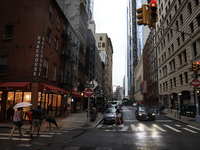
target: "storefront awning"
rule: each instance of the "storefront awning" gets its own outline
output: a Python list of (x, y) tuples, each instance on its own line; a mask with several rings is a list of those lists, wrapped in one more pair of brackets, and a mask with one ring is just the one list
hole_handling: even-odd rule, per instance
[(81, 94), (75, 91), (71, 91), (71, 94), (75, 97), (82, 97)]
[(54, 93), (61, 94), (70, 95), (70, 92), (58, 87), (50, 85), (40, 83), (40, 92)]
[(7, 91), (17, 90), (30, 91), (31, 89), (31, 82), (2, 82), (4, 83), (0, 84), (0, 90)]

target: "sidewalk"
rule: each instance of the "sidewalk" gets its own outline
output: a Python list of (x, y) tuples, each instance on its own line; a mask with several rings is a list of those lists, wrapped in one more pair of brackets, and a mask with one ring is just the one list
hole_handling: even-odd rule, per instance
[[(65, 130), (82, 129), (87, 129), (92, 128), (99, 124), (102, 119), (103, 115), (100, 111), (98, 114), (98, 116), (96, 120), (94, 121), (90, 121), (90, 124), (88, 125), (86, 124), (87, 114), (84, 110), (83, 112), (71, 113), (69, 116), (65, 117), (64, 116), (60, 117), (55, 117), (55, 119), (58, 125), (58, 129), (55, 125), (51, 124), (51, 126), (53, 129), (54, 130)], [(0, 128), (11, 128), (13, 127), (12, 120), (8, 121), (6, 121), (0, 122)], [(23, 124), (22, 129), (27, 130), (29, 125), (29, 122), (27, 121), (23, 121), (24, 125)], [(42, 124), (41, 131), (44, 131), (45, 127), (45, 120)], [(47, 125), (47, 131), (49, 131), (48, 124)]]
[(200, 128), (200, 123), (196, 123), (195, 118), (184, 116), (179, 116), (181, 115), (177, 114), (177, 110), (173, 109), (172, 110), (170, 109), (165, 109), (163, 112), (165, 115), (167, 117), (175, 120), (189, 124), (196, 127)]

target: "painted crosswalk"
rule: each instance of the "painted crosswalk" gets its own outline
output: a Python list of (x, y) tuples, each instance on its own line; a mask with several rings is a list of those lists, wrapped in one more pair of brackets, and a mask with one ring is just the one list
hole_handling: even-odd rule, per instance
[[(3, 140), (12, 140), (25, 141), (29, 141), (33, 139), (29, 136), (31, 135), (25, 132), (23, 132), (23, 136), (21, 138), (19, 135), (18, 131), (14, 131), (13, 136), (12, 134), (12, 138), (9, 138), (9, 135), (11, 134), (7, 133), (0, 133), (0, 139)], [(33, 134), (33, 138), (50, 138), (55, 135), (59, 135), (65, 133), (63, 132), (67, 132), (69, 131), (65, 131), (61, 132), (63, 131), (55, 132), (45, 132), (41, 131), (39, 135), (36, 135), (36, 133)]]
[(165, 123), (161, 124), (151, 123), (153, 124), (147, 124), (149, 125), (142, 123), (135, 123), (135, 124), (131, 122), (131, 124), (127, 125), (125, 125), (122, 127), (118, 125), (116, 126), (111, 125), (101, 124), (96, 127), (96, 130), (105, 131), (119, 131), (124, 132), (122, 131), (131, 132), (152, 132), (156, 131), (161, 132), (167, 132), (172, 131), (176, 133), (189, 132), (195, 134), (199, 133), (200, 129), (191, 125), (170, 124), (170, 125)]

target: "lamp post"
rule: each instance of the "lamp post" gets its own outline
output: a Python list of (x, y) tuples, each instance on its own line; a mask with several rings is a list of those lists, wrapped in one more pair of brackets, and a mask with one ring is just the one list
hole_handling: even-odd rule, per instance
[[(169, 30), (170, 29), (174, 31), (179, 32), (183, 34), (189, 35), (190, 39), (190, 43), (192, 54), (192, 62), (194, 62), (194, 48), (192, 42), (192, 34), (184, 32), (183, 32), (179, 30), (168, 28), (159, 27), (159, 29), (164, 30), (168, 29)], [(195, 86), (194, 91), (194, 96), (196, 103), (196, 117), (195, 118), (197, 123), (200, 123), (199, 107), (199, 104), (197, 94), (197, 89)], [(193, 78), (197, 79), (198, 77), (195, 73), (195, 77)]]

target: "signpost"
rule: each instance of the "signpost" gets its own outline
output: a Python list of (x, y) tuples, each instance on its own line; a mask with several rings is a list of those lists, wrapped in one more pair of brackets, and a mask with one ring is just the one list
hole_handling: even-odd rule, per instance
[(87, 125), (91, 124), (90, 123), (90, 97), (93, 96), (93, 89), (89, 88), (86, 88), (85, 91), (85, 97), (88, 97), (88, 112), (86, 122)]

